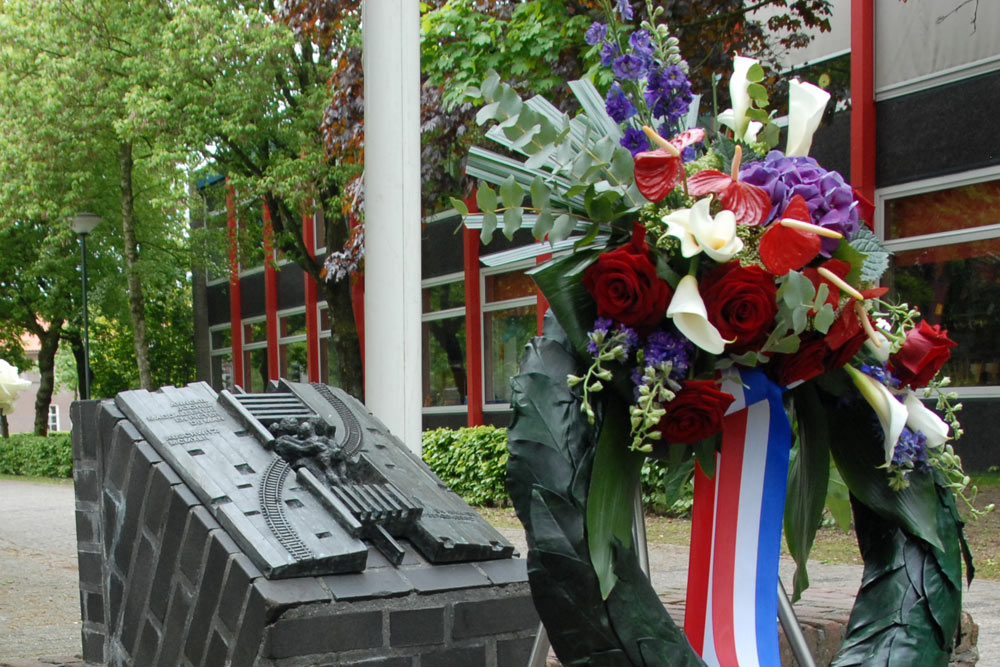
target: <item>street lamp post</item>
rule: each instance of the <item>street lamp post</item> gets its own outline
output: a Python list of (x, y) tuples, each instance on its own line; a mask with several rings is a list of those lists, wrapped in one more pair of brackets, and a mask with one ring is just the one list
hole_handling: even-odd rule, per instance
[(83, 332), (84, 354), (84, 373), (83, 386), (81, 392), (81, 400), (88, 400), (90, 396), (89, 339), (89, 318), (87, 300), (88, 293), (87, 284), (87, 265), (86, 236), (100, 223), (101, 218), (95, 214), (84, 212), (78, 214), (72, 219), (71, 224), (73, 231), (77, 233), (81, 241), (82, 275)]

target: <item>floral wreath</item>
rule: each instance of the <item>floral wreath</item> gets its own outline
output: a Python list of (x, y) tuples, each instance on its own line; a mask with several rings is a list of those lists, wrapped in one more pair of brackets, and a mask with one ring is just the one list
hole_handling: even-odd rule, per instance
[[(866, 571), (835, 666), (867, 664), (872, 657), (907, 665), (946, 665), (959, 623), (963, 558), (969, 583), (974, 572), (955, 504), (969, 483), (949, 442), (962, 434), (943, 379), (935, 379), (955, 344), (940, 327), (919, 319), (917, 310), (882, 300), (888, 289), (877, 286), (890, 255), (863, 222), (851, 185), (806, 155), (830, 95), (810, 83), (790, 82), (787, 146), (780, 152), (759, 63), (737, 55), (728, 88), (733, 107), (716, 116), (726, 132), (695, 128), (686, 66), (658, 8), (647, 2), (648, 19), (635, 27), (629, 2), (604, 3), (608, 22), (592, 24), (585, 38), (615, 77), (604, 97), (587, 80), (570, 83), (584, 112), (571, 118), (540, 97), (524, 100), (493, 73), (473, 95), (485, 101), (477, 120), (493, 124), (485, 135), (524, 159), (520, 161), (479, 148), (470, 153), (467, 172), (481, 179), (473, 215), (458, 199), (452, 202), (487, 242), (501, 225), (506, 236), (529, 227), (543, 250), (571, 250), (530, 272), (550, 306), (544, 335), (530, 342), (513, 385), (508, 488), (527, 535), (529, 576), (536, 606), (563, 665), (737, 665), (744, 649), (765, 655), (777, 641), (775, 616), (756, 600), (766, 636), (750, 649), (721, 647), (718, 637), (733, 629), (715, 625), (715, 645), (705, 638), (712, 612), (683, 631), (672, 622), (638, 566), (631, 534), (633, 501), (644, 456), (666, 459), (680, 471), (693, 457), (697, 518), (699, 489), (717, 483), (732, 458), (730, 415), (747, 413), (753, 401), (742, 389), (759, 384), (768, 402), (779, 472), (761, 480), (761, 494), (781, 497), (757, 522), (774, 524), (780, 542), (782, 505), (787, 546), (798, 564), (793, 599), (809, 585), (805, 565), (824, 508), (832, 462), (848, 489)], [(920, 401), (919, 389), (936, 394), (944, 420)], [(697, 553), (721, 568), (718, 544)], [(794, 459), (788, 468), (790, 432), (785, 413), (795, 427)], [(721, 505), (705, 526), (718, 528)], [(687, 616), (693, 616), (692, 587), (689, 580)], [(733, 512), (746, 503), (734, 495)]]

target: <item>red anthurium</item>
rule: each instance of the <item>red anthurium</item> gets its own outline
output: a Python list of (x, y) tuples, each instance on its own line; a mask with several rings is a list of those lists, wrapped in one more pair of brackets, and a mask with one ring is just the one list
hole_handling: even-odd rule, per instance
[[(783, 225), (780, 219), (771, 225), (760, 239), (759, 250), (762, 262), (770, 273), (780, 276), (802, 267), (817, 256), (821, 248), (821, 237), (816, 233)], [(806, 202), (801, 195), (794, 195), (781, 218), (806, 222), (810, 222), (810, 216)]]
[(738, 181), (739, 167), (742, 156), (742, 148), (737, 144), (735, 151), (730, 175), (717, 170), (704, 170), (692, 175), (688, 180), (688, 194), (696, 197), (712, 193), (717, 193), (723, 208), (734, 213), (738, 225), (756, 225), (765, 221), (771, 208), (771, 202), (767, 191), (754, 185)]
[(653, 142), (661, 147), (657, 149), (638, 153), (634, 159), (634, 170), (636, 184), (641, 194), (652, 202), (659, 202), (672, 191), (679, 181), (683, 164), (680, 153), (688, 146), (703, 141), (705, 136), (703, 128), (696, 128), (686, 131), (669, 141), (665, 140), (648, 127), (642, 128)]

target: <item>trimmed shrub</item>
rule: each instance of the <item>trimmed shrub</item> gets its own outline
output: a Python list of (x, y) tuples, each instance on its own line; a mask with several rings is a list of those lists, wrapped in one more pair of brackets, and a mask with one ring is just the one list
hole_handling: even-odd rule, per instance
[(13, 434), (8, 438), (0, 438), (0, 473), (25, 476), (50, 477), (72, 477), (72, 450), (70, 432), (54, 432), (45, 437), (28, 434)]
[(469, 503), (484, 506), (507, 506), (510, 501), (505, 487), (506, 467), (508, 455), (506, 447), (507, 437), (506, 429), (486, 426), (455, 429), (442, 428), (423, 432), (423, 459), (442, 481)]

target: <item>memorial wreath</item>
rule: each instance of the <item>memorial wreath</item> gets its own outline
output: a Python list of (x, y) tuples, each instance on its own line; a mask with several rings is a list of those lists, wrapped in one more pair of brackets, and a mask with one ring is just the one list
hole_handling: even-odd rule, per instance
[[(473, 95), (485, 100), (477, 119), (516, 159), (477, 148), (469, 154), (468, 173), (481, 179), (474, 214), (458, 199), (454, 204), (488, 241), (500, 225), (507, 236), (525, 227), (557, 257), (530, 272), (550, 307), (543, 334), (529, 343), (513, 385), (507, 486), (528, 538), (528, 569), (535, 604), (555, 651), (564, 665), (778, 665), (778, 562), (782, 528), (796, 565), (793, 598), (809, 585), (805, 565), (825, 504), (831, 473), (846, 483), (865, 571), (836, 665), (946, 665), (959, 624), (963, 573), (970, 582), (974, 571), (955, 503), (969, 483), (949, 442), (962, 433), (939, 372), (955, 344), (943, 329), (925, 323), (915, 309), (883, 300), (887, 288), (877, 286), (890, 256), (863, 220), (855, 193), (838, 173), (826, 170), (806, 154), (830, 95), (810, 83), (790, 82), (786, 150), (774, 150), (779, 133), (767, 110), (762, 67), (753, 59), (737, 56), (728, 88), (732, 106), (711, 121), (722, 130), (697, 129), (686, 65), (657, 8), (648, 3), (649, 19), (633, 27), (630, 3), (619, 1), (585, 36), (615, 79), (604, 97), (588, 80), (570, 83), (583, 111), (572, 118), (540, 97), (524, 100), (493, 73)], [(673, 624), (639, 565), (632, 531), (640, 470), (646, 455), (669, 460), (674, 476), (695, 475), (685, 628)], [(924, 405), (920, 393), (936, 396), (943, 419)]]

